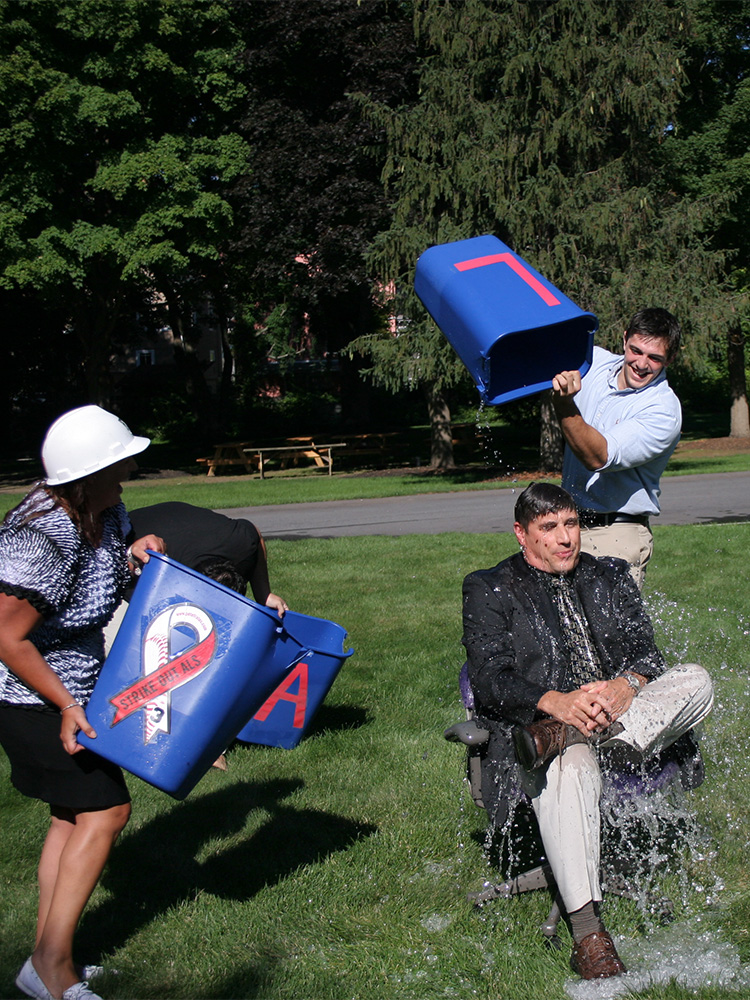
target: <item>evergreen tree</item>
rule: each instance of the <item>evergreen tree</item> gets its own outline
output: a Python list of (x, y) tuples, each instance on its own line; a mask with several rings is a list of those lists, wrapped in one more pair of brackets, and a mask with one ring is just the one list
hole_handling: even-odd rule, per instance
[(415, 31), (421, 47), (419, 100), (395, 111), (362, 98), (366, 113), (387, 131), (388, 157), (383, 177), (394, 206), (393, 224), (376, 242), (370, 259), (377, 274), (395, 287), (402, 327), (399, 336), (361, 337), (353, 346), (372, 357), (372, 376), (392, 386), (407, 381), (427, 384), (437, 393), (461, 376), (457, 360), (411, 291), (416, 259), (427, 246), (486, 233), (497, 235), (576, 302), (600, 317), (600, 342), (615, 347), (631, 314), (642, 305), (661, 305), (675, 312), (685, 325), (693, 353), (717, 332), (720, 313), (717, 284), (722, 254), (706, 247), (702, 231), (704, 205), (675, 195), (663, 165), (662, 146), (672, 126), (683, 77), (681, 58), (687, 39), (681, 4), (669, 0), (656, 4), (642, 0), (464, 0), (423, 0), (415, 10)]
[(713, 354), (720, 359), (724, 344), (730, 395), (730, 436), (750, 437), (750, 414), (747, 395), (745, 351), (746, 331), (750, 326), (750, 158), (750, 5), (749, 0), (690, 0), (690, 40), (685, 59), (686, 83), (677, 118), (677, 129), (664, 148), (671, 174), (687, 198), (707, 201), (712, 207), (705, 226), (713, 245), (726, 249), (727, 278), (736, 293), (727, 300), (731, 310), (725, 321), (725, 340), (717, 336)]

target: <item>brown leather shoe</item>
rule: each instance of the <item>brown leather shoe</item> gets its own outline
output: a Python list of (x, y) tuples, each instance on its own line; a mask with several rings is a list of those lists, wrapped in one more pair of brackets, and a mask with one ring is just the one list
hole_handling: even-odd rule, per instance
[(556, 754), (562, 754), (566, 747), (574, 743), (584, 743), (588, 740), (577, 728), (552, 718), (547, 718), (527, 726), (514, 726), (511, 732), (518, 762), (527, 770), (539, 768)]
[(579, 943), (574, 946), (571, 958), (571, 968), (585, 980), (608, 978), (625, 973), (626, 969), (619, 956), (609, 933), (605, 931), (590, 933)]

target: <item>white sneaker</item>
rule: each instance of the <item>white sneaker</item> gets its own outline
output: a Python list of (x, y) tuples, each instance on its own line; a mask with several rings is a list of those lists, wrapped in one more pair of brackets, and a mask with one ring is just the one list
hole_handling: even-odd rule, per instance
[[(37, 973), (30, 958), (25, 963), (15, 980), (17, 987), (24, 993), (35, 1000), (55, 1000)], [(102, 998), (90, 990), (87, 981), (82, 981), (74, 984), (63, 992), (62, 1000), (102, 1000)]]
[(62, 1000), (104, 1000), (100, 996), (94, 993), (89, 987), (88, 982), (82, 981), (74, 984), (63, 992), (62, 996)]
[[(99, 965), (85, 965), (79, 968), (82, 981), (89, 981), (98, 976), (101, 976), (105, 971), (103, 966)], [(114, 972), (116, 970), (110, 970)]]
[(54, 1000), (51, 994), (46, 987), (36, 971), (30, 958), (29, 957), (18, 974), (15, 981), (17, 987), (24, 993), (35, 1000)]

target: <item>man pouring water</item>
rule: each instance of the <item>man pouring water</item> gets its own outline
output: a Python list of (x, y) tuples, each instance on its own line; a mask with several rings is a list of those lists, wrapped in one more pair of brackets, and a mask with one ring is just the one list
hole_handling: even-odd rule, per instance
[(580, 511), (582, 550), (596, 556), (609, 555), (627, 560), (637, 584), (642, 588), (646, 565), (654, 549), (649, 517), (659, 514), (660, 477), (679, 440), (682, 418), (679, 400), (667, 382), (665, 368), (678, 354), (681, 332), (676, 318), (663, 308), (645, 308), (636, 313), (624, 334), (624, 354), (616, 355), (595, 347), (592, 365), (583, 379), (579, 371), (564, 371), (552, 381), (553, 401), (566, 443), (562, 484), (572, 495)]

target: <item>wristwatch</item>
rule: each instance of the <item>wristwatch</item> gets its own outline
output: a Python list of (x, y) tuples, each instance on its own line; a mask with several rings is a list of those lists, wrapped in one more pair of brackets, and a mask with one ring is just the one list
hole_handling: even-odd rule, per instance
[(635, 674), (629, 671), (625, 671), (620, 676), (624, 678), (633, 691), (635, 696), (639, 694), (642, 686), (641, 682)]

